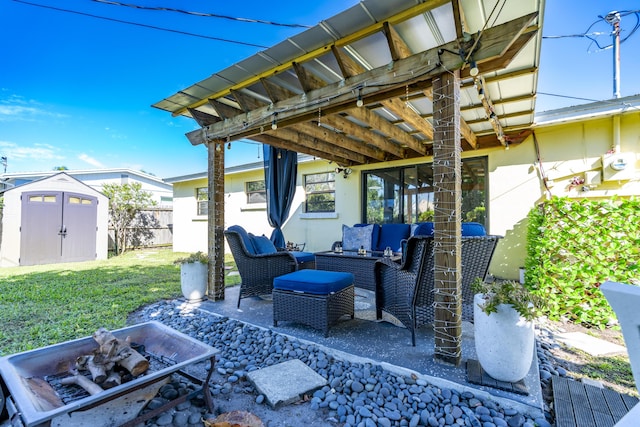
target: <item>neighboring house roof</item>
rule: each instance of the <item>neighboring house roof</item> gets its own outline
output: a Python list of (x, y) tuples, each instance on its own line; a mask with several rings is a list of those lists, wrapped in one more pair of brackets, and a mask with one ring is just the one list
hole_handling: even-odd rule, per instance
[(582, 121), (600, 117), (612, 116), (629, 112), (640, 113), (640, 95), (633, 95), (627, 97), (610, 99), (586, 104), (561, 108), (537, 113), (535, 117), (535, 127), (544, 127), (562, 123)]
[(530, 130), (534, 117), (544, 0), (525, 0), (505, 3), (496, 9), (495, 1), (475, 0), (417, 2), (413, 0), (363, 0), (356, 5), (304, 31), (222, 70), (154, 104), (156, 108), (193, 118), (202, 128), (186, 134), (192, 144), (211, 143), (222, 144), (244, 138), (305, 153), (346, 165), (358, 165), (429, 155), (432, 151), (435, 104), (432, 83), (452, 70), (460, 69), (461, 83), (459, 101), (463, 149), (483, 148), (521, 142)]
[(4, 189), (0, 190), (0, 195), (12, 191), (23, 191), (28, 188), (32, 186), (36, 186), (47, 181), (49, 181), (53, 184), (65, 179), (70, 180), (81, 186), (86, 188), (88, 192), (89, 192), (106, 197), (103, 193), (90, 186), (68, 174), (64, 172), (59, 171), (41, 178), (33, 180), (18, 186)]
[(34, 180), (54, 175), (58, 173), (63, 172), (70, 176), (85, 175), (92, 175), (125, 174), (132, 176), (137, 176), (156, 183), (160, 186), (164, 186), (170, 190), (171, 185), (166, 182), (162, 179), (146, 173), (126, 168), (112, 168), (110, 169), (98, 169), (76, 170), (67, 170), (61, 171), (57, 170), (47, 171), (20, 172), (12, 173), (6, 173), (0, 174), (0, 180), (4, 181), (11, 180)]

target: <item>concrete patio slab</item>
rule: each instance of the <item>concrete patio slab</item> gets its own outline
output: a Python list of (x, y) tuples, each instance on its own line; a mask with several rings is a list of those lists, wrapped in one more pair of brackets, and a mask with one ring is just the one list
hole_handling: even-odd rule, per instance
[(312, 369), (298, 359), (294, 359), (254, 371), (248, 373), (247, 376), (259, 392), (264, 395), (268, 403), (274, 408), (278, 406), (293, 403), (299, 400), (303, 394), (313, 391), (327, 384), (326, 380)]
[(576, 348), (594, 356), (603, 356), (619, 354), (625, 354), (627, 350), (624, 346), (617, 345), (601, 339), (596, 338), (581, 332), (569, 332), (554, 334), (556, 340), (570, 347)]

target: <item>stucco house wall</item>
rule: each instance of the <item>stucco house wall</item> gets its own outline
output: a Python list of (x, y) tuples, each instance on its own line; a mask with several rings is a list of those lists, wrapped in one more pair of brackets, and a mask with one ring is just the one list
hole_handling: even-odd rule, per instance
[[(497, 277), (517, 280), (526, 256), (527, 215), (532, 208), (552, 195), (574, 198), (608, 198), (614, 195), (625, 197), (640, 195), (640, 175), (638, 161), (640, 150), (640, 110), (629, 107), (620, 111), (597, 104), (560, 110), (541, 115), (534, 130), (535, 136), (530, 136), (521, 144), (508, 148), (482, 149), (462, 152), (462, 157), (488, 156), (488, 186), (487, 227), (489, 233), (503, 236), (497, 248), (489, 271)], [(383, 163), (375, 166), (353, 167), (353, 173), (346, 178), (336, 173), (335, 192), (337, 212), (328, 214), (305, 214), (304, 209), (303, 175), (334, 170), (336, 165), (323, 160), (310, 160), (299, 164), (296, 194), (289, 218), (283, 228), (286, 240), (306, 244), (305, 250), (314, 251), (328, 250), (333, 242), (340, 239), (342, 224), (352, 225), (361, 221), (362, 200), (361, 171), (432, 162), (432, 157)], [(263, 179), (263, 170), (254, 166), (245, 170), (238, 166), (225, 172), (225, 227), (235, 224), (241, 225), (254, 234), (270, 235), (271, 229), (267, 221), (265, 208), (247, 208), (244, 182)], [(206, 250), (206, 218), (195, 220), (195, 187), (206, 186), (206, 172), (200, 180), (174, 182), (174, 251)], [(609, 158), (605, 153), (617, 150), (630, 160), (620, 180), (610, 177), (614, 172), (607, 163)], [(621, 104), (640, 105), (640, 97), (632, 97)], [(585, 185), (571, 186), (572, 182), (577, 177), (585, 180)], [(619, 118), (619, 142), (614, 131), (617, 126), (615, 115)], [(182, 203), (190, 214), (182, 214)], [(183, 236), (183, 228), (189, 236)]]

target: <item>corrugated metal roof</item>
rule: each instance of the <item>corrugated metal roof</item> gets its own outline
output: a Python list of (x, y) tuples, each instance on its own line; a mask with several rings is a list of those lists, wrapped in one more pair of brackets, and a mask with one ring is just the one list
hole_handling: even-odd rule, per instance
[[(479, 41), (472, 46), (477, 49), (442, 50), (438, 56), (444, 60), (459, 56), (470, 59), (469, 55), (491, 46), (494, 41), (483, 38), (491, 29), (532, 13), (539, 13), (509, 48), (519, 50), (515, 55), (509, 50), (504, 57), (513, 56), (503, 68), (498, 57), (478, 64), (481, 80), (469, 76), (469, 64), (461, 74), (460, 110), (463, 121), (480, 140), (480, 147), (500, 144), (495, 126), (487, 119), (493, 110), (509, 142), (519, 142), (515, 136), (530, 128), (534, 120), (535, 99), (540, 51), (542, 15), (545, 0), (521, 0), (517, 2), (500, 0), (459, 0), (459, 17), (451, 2), (439, 0), (364, 0), (356, 5), (319, 23), (315, 26), (218, 72), (153, 105), (174, 114), (194, 117), (205, 130), (196, 143), (221, 138), (219, 121), (243, 114), (247, 117), (257, 116), (261, 107), (275, 105), (281, 100), (267, 90), (267, 84), (275, 85), (282, 92), (279, 97), (304, 100), (303, 94), (314, 88), (351, 81), (341, 70), (340, 61), (345, 59), (361, 67), (361, 72), (392, 66), (402, 61), (393, 61), (390, 43), (394, 40), (398, 41), (405, 56), (429, 51), (460, 39), (459, 34)], [(408, 142), (397, 140), (404, 135), (429, 147), (430, 137), (410, 123), (406, 116), (390, 111), (384, 103), (372, 96), (365, 104), (366, 109), (403, 132), (400, 136), (392, 129), (350, 113), (347, 108), (333, 115), (357, 124), (363, 131), (351, 131), (343, 121), (341, 126), (320, 120), (329, 145), (345, 147), (344, 141), (358, 141), (370, 148), (388, 153), (377, 158), (370, 152), (363, 161), (367, 163), (397, 157), (361, 132), (371, 131), (405, 150)], [(426, 91), (413, 89), (409, 96), (394, 95), (432, 125), (433, 104)], [(247, 136), (258, 141), (287, 144), (290, 140), (262, 125), (260, 135), (251, 134)], [(295, 130), (300, 140), (292, 149), (309, 148), (308, 154), (319, 155), (305, 131), (296, 124), (289, 129)], [(315, 86), (305, 88), (300, 75), (292, 66), (293, 62), (300, 64)], [(357, 164), (356, 155), (349, 158), (333, 153), (346, 164)], [(245, 136), (231, 132), (225, 137), (231, 141)], [(489, 104), (482, 102), (479, 96), (479, 83)], [(397, 38), (385, 32), (383, 23), (387, 23)], [(463, 149), (478, 148), (468, 140)], [(408, 149), (408, 157), (421, 155)], [(324, 139), (312, 134), (315, 141)], [(223, 112), (225, 105), (233, 109)], [(265, 124), (269, 118), (261, 117)]]

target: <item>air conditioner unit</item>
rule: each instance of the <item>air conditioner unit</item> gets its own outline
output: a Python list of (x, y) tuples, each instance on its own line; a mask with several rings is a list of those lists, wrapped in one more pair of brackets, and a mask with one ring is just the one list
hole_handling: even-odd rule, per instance
[(606, 154), (602, 156), (603, 174), (603, 181), (612, 181), (627, 180), (636, 178), (636, 154), (627, 152), (628, 153), (618, 153)]

